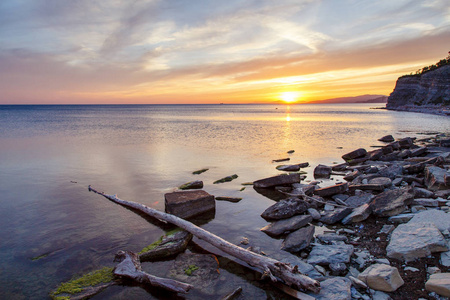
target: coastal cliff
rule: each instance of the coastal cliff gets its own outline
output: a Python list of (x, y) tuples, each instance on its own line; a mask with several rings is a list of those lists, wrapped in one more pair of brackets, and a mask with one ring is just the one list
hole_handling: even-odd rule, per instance
[(419, 112), (450, 115), (450, 65), (447, 64), (429, 71), (414, 75), (408, 75), (398, 78), (394, 91), (390, 95), (387, 101), (386, 108), (390, 110), (397, 110)]

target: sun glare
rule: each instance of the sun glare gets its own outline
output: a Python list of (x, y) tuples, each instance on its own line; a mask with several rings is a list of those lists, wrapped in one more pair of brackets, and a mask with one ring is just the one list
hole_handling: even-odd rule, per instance
[(280, 97), (282, 101), (286, 102), (287, 103), (292, 103), (297, 102), (300, 96), (299, 92), (283, 92)]

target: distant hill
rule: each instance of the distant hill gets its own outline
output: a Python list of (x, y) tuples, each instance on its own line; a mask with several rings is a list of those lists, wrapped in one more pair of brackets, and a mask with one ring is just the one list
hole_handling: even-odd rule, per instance
[(386, 103), (388, 97), (384, 95), (360, 95), (362, 96), (348, 97), (335, 98), (329, 99), (315, 101), (307, 102), (304, 103), (313, 104), (320, 103), (327, 104), (348, 103)]

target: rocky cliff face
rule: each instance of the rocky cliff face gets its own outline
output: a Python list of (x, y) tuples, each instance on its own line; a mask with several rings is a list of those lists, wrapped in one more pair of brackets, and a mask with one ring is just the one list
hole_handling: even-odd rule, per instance
[(446, 114), (450, 116), (450, 65), (446, 65), (436, 69), (419, 75), (407, 76), (403, 76), (398, 79), (394, 90), (390, 95), (387, 101), (386, 108), (393, 110), (400, 110), (422, 112)]

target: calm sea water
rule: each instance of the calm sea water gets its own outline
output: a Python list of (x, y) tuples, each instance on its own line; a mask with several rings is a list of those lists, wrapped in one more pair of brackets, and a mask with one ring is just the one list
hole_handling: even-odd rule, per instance
[[(450, 131), (450, 117), (369, 109), (373, 105), (354, 105), (151, 105), (85, 106), (0, 106), (0, 299), (45, 299), (50, 291), (60, 283), (80, 274), (106, 266), (113, 266), (113, 256), (119, 250), (139, 251), (163, 234), (164, 230), (130, 211), (88, 191), (87, 186), (91, 185), (110, 194), (117, 194), (121, 198), (140, 202), (164, 211), (164, 195), (183, 183), (197, 179), (204, 181), (206, 191), (217, 196), (243, 197), (240, 203), (217, 202), (215, 217), (202, 226), (236, 244), (246, 237), (250, 240), (249, 246), (257, 246), (270, 256), (295, 262), (297, 257), (279, 250), (282, 241), (269, 238), (258, 229), (268, 224), (259, 215), (275, 201), (257, 193), (250, 187), (241, 192), (241, 183), (279, 174), (271, 160), (290, 156), (292, 163), (308, 162), (313, 166), (307, 169), (309, 181), (314, 167), (318, 163), (330, 164), (341, 161), (341, 155), (357, 148), (378, 145), (377, 138), (391, 133), (394, 137), (419, 136)], [(221, 271), (221, 283), (209, 291), (193, 290), (188, 294), (187, 299), (219, 298), (239, 286), (243, 286), (245, 299), (263, 299), (271, 291), (249, 277), (236, 265), (230, 262)], [(150, 293), (138, 287), (113, 287), (98, 295), (93, 299), (159, 299), (158, 295)], [(172, 262), (145, 263), (144, 268), (155, 275), (166, 276)], [(236, 173), (240, 178), (228, 183), (213, 185), (213, 181)], [(208, 172), (198, 175), (191, 175), (194, 170), (209, 168)], [(287, 155), (287, 150), (296, 150), (293, 154)], [(208, 246), (197, 241), (202, 248)], [(38, 261), (31, 259), (43, 255)]]

